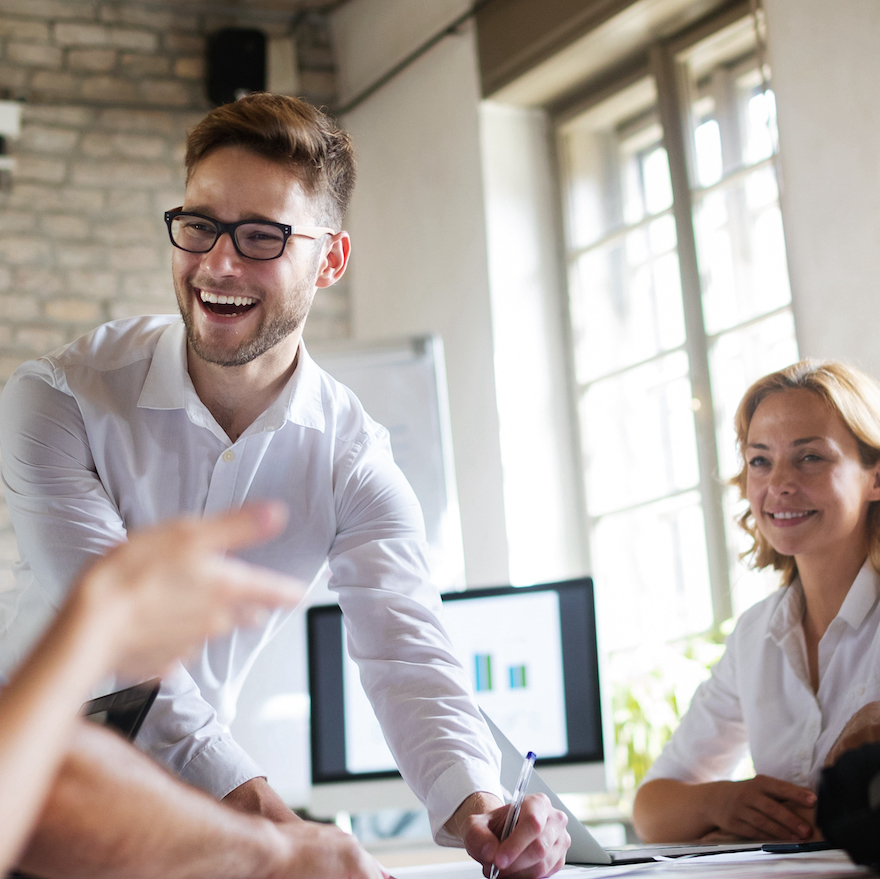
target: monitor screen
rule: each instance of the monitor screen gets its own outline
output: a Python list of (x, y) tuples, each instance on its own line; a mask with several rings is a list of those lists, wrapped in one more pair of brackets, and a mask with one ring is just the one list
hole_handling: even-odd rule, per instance
[[(580, 579), (528, 587), (502, 587), (454, 592), (443, 595), (443, 620), (458, 657), (469, 674), (478, 704), (522, 753), (533, 749), (538, 755), (537, 769), (558, 794), (605, 789), (605, 776), (598, 657), (592, 580)], [(307, 630), (311, 716), (312, 813), (320, 815), (372, 809), (418, 807), (418, 803), (402, 781), (359, 680), (357, 667), (347, 654), (342, 613), (336, 605), (310, 607), (307, 612)]]

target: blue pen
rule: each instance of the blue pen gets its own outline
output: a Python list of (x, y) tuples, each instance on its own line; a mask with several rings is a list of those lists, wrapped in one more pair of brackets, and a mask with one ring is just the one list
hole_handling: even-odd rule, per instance
[[(535, 752), (529, 751), (526, 756), (521, 769), (519, 777), (514, 790), (512, 800), (505, 821), (500, 838), (502, 844), (509, 836), (516, 824), (536, 757)], [(497, 879), (500, 870), (493, 864), (490, 870), (489, 879)]]

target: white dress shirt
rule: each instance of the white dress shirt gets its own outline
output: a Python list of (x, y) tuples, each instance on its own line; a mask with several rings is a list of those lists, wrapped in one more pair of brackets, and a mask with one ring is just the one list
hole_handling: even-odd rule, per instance
[[(440, 828), (465, 797), (479, 789), (500, 794), (498, 758), (494, 743), (472, 699), (469, 683), (438, 620), (441, 601), (427, 574), (422, 516), (416, 497), (392, 458), (387, 431), (368, 417), (353, 394), (318, 367), (301, 344), (296, 371), (278, 398), (233, 444), (198, 397), (187, 373), (185, 336), (180, 318), (165, 316), (113, 321), (48, 356), (22, 365), (11, 378), (0, 399), (0, 438), (4, 485), (21, 556), (14, 589), (0, 596), (0, 641), (5, 668), (13, 664), (47, 623), (82, 565), (134, 530), (182, 513), (211, 514), (236, 509), (248, 499), (282, 498), (291, 511), (285, 532), (274, 540), (239, 555), (311, 583), (327, 561), (349, 632), (348, 646), (404, 778), (427, 807), (436, 839), (449, 842)], [(186, 780), (220, 797), (261, 771), (227, 733), (240, 688), (257, 654), (291, 612), (278, 612), (259, 630), (240, 630), (206, 644), (199, 657), (167, 681), (142, 730), (139, 742)]]
[(806, 604), (799, 579), (745, 611), (727, 641), (725, 652), (713, 668), (711, 677), (698, 688), (680, 725), (644, 779), (669, 778), (695, 783), (730, 778), (740, 760), (750, 751), (756, 772), (815, 789), (826, 757), (846, 723), (859, 708), (880, 698), (880, 577), (867, 561), (854, 581), (838, 613), (818, 644), (819, 689), (815, 694), (810, 684), (802, 622)]

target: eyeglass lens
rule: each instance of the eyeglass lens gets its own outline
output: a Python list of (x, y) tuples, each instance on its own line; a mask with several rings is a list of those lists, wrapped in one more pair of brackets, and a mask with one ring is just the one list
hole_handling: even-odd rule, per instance
[[(271, 259), (280, 255), (286, 243), (286, 238), (282, 230), (272, 224), (257, 222), (248, 222), (237, 226), (233, 231), (234, 241), (240, 252), (246, 256), (258, 259)], [(220, 231), (216, 224), (205, 218), (193, 215), (181, 214), (171, 220), (170, 229), (173, 240), (179, 247), (190, 252), (203, 253), (208, 251), (213, 247), (220, 235)]]

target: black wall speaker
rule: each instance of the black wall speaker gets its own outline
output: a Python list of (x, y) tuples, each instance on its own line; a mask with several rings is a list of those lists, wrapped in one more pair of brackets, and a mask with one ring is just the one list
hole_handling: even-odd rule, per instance
[(247, 28), (225, 28), (216, 32), (208, 38), (207, 51), (207, 90), (209, 99), (216, 106), (234, 101), (248, 93), (266, 90), (266, 36), (261, 30)]

